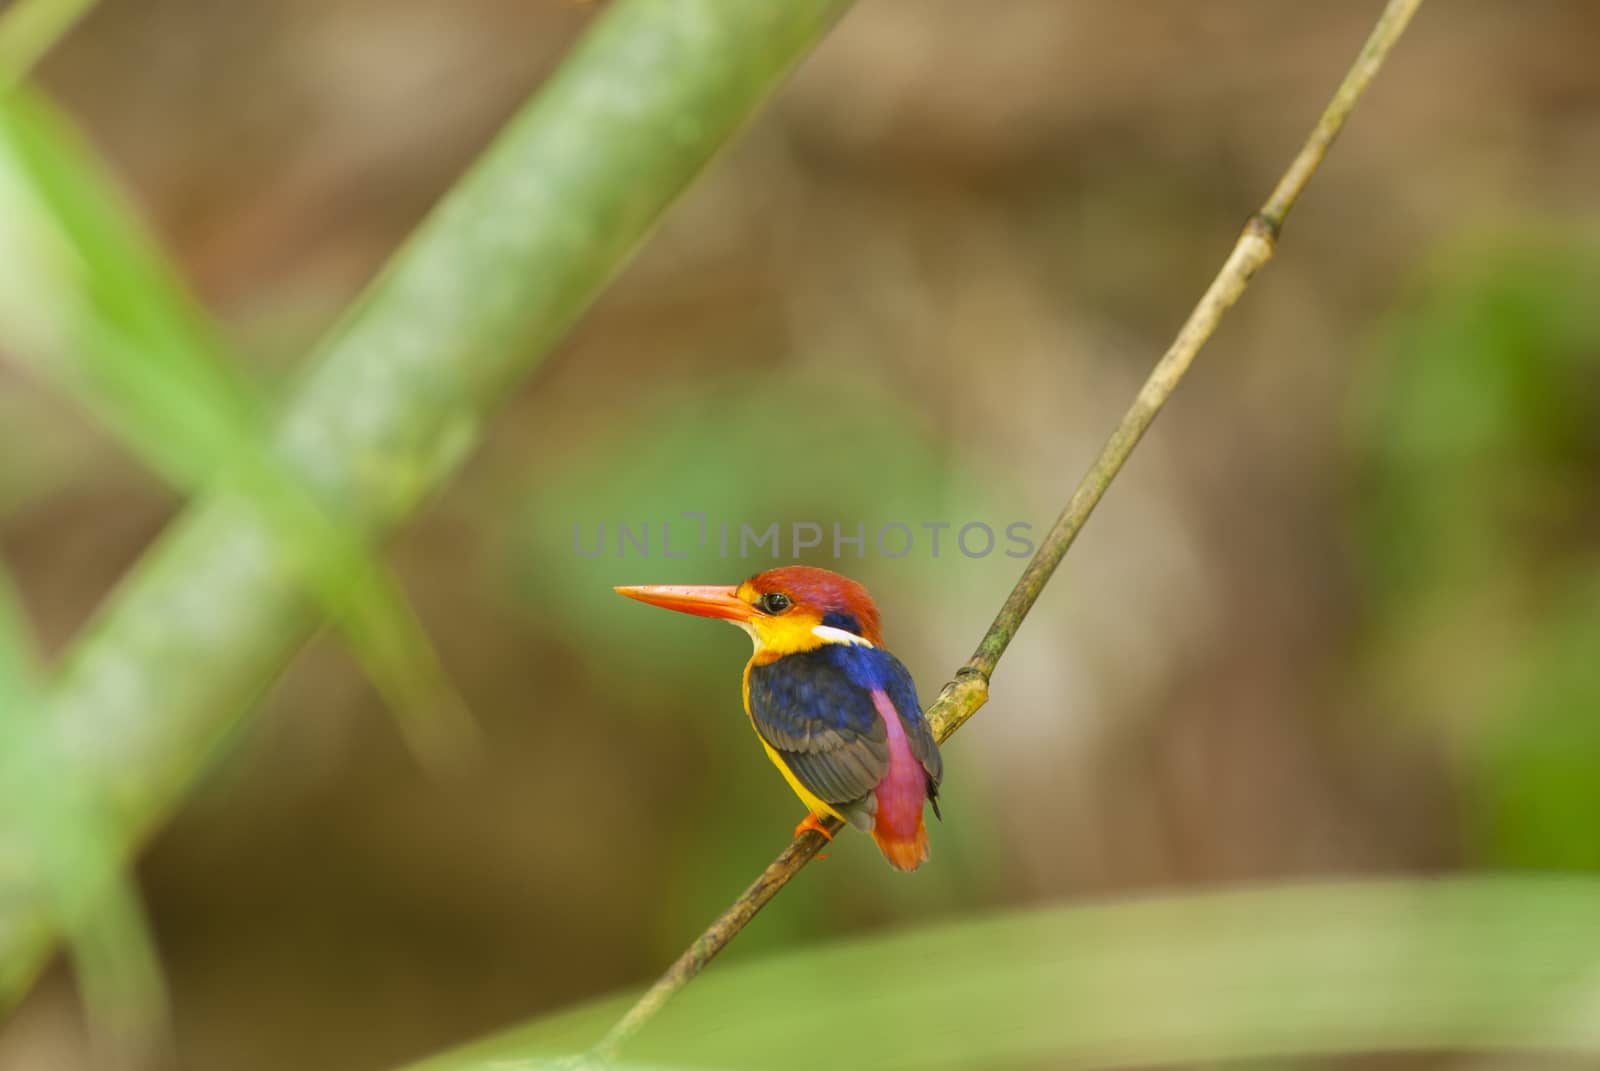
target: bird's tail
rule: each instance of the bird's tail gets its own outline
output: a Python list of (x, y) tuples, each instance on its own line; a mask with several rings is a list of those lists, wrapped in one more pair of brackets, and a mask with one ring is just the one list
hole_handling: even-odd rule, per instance
[(895, 869), (905, 872), (915, 871), (921, 863), (929, 858), (929, 847), (926, 829), (923, 819), (919, 813), (914, 833), (908, 836), (883, 828), (882, 821), (871, 833), (883, 856)]

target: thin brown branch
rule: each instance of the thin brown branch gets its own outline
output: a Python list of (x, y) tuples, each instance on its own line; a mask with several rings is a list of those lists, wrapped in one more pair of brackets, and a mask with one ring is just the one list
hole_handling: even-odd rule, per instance
[[(1422, 0), (1389, 0), (1364, 46), (1308, 138), (1260, 210), (1247, 223), (1227, 259), (1154, 369), (1018, 580), (971, 658), (925, 712), (940, 743), (953, 734), (987, 701), (989, 677), (1023, 621), (1104, 494), (1227, 311), (1238, 300), (1255, 274), (1270, 260), (1283, 223)], [(608, 1060), (696, 976), (818, 852), (825, 842), (821, 835), (809, 831), (798, 836), (739, 898), (711, 924), (610, 1030), (592, 1052)], [(840, 823), (829, 819), (827, 826), (837, 833)]]

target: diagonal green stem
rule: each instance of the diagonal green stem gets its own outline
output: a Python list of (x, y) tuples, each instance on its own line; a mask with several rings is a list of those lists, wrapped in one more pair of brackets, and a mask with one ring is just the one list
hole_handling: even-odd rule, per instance
[[(1404, 31), (1422, 0), (1390, 0), (1357, 58), (1302, 147), (1257, 215), (1251, 218), (1223, 266), (1147, 380), (1007, 598), (995, 620), (962, 673), (987, 680), (1018, 628), (1109, 486), (1173, 392), (1202, 346), (1209, 340), (1224, 313), (1238, 300), (1257, 271), (1272, 257), (1284, 219), (1296, 203), (1389, 52)], [(945, 703), (942, 695), (933, 712), (941, 739), (956, 731), (981, 705), (982, 700)]]
[(95, 5), (96, 0), (19, 0), (0, 16), (0, 92), (4, 92), (23, 80), (38, 61), (66, 36)]
[[(1238, 300), (1257, 271), (1271, 258), (1280, 227), (1422, 0), (1390, 0), (1357, 58), (1303, 146), (1261, 210), (1251, 218), (1226, 261), (1164, 355), (1160, 359), (1010, 593), (971, 658), (925, 712), (940, 743), (961, 727), (987, 700), (989, 678), (1022, 623), (1091, 514), (1228, 309)], [(678, 992), (686, 986), (823, 847), (823, 835), (808, 831), (798, 836), (756, 881), (720, 915), (614, 1025), (592, 1051), (595, 1056), (609, 1061)], [(836, 833), (842, 824), (831, 818), (823, 823)]]
[[(423, 224), (320, 351), (281, 425), (278, 441), (285, 469), (355, 531), (379, 535), (411, 513), (462, 462), (492, 411), (553, 346), (653, 227), (663, 212), (844, 9), (848, 0), (627, 0), (605, 13), (545, 87)], [(197, 500), (150, 551), (72, 651), (47, 697), (52, 729), (83, 783), (93, 786), (129, 853), (174, 808), (212, 750), (318, 625), (298, 566), (265, 514), (237, 495), (216, 491)], [(0, 889), (0, 1001), (32, 978), (49, 946), (48, 910), (33, 893)], [(0, 815), (0, 845), (13, 835)]]

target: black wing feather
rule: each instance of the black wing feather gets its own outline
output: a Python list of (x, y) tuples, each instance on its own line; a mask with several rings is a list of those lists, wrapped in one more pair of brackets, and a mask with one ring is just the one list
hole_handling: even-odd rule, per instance
[(887, 772), (889, 755), (886, 728), (871, 699), (870, 691), (856, 684), (825, 648), (787, 656), (769, 664), (752, 666), (749, 678), (749, 708), (757, 732), (780, 756), (801, 784), (823, 801), (837, 805), (851, 804), (868, 796)]
[(910, 749), (928, 775), (928, 797), (935, 798), (943, 764), (931, 730), (923, 716), (910, 674), (895, 657), (882, 649), (830, 644), (811, 651), (786, 656), (771, 663), (751, 667), (749, 681), (750, 712), (758, 733), (778, 754), (801, 784), (823, 801), (840, 806), (864, 802), (888, 771), (889, 753), (886, 728), (871, 697), (872, 689), (882, 688), (899, 711)]

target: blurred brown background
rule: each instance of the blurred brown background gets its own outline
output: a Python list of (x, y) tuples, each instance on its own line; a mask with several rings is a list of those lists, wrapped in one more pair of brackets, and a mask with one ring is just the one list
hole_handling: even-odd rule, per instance
[[(1378, 3), (1121, 4), (1102, 0), (864, 0), (699, 184), (555, 358), (528, 383), (459, 479), (395, 542), (390, 557), (492, 741), (487, 764), (456, 785), (424, 780), (344, 649), (324, 638), (298, 661), (139, 869), (171, 983), (182, 1067), (377, 1069), (653, 975), (780, 847), (800, 811), (743, 726), (736, 685), (746, 641), (727, 629), (651, 613), (608, 594), (614, 582), (735, 582), (762, 562), (576, 557), (572, 526), (673, 520), (686, 509), (733, 522), (1029, 521), (1040, 534), (1298, 144), (1370, 27)], [(888, 871), (858, 837), (802, 876), (729, 955), (1001, 904), (1284, 877), (1508, 864), (1593, 867), (1600, 849), (1552, 834), (1596, 814), (1590, 731), (1570, 716), (1594, 713), (1600, 399), (1596, 174), (1600, 174), (1600, 5), (1457, 0), (1426, 6), (1289, 224), (1279, 256), (1233, 314), (1109, 496), (1000, 668), (989, 707), (947, 750), (946, 805), (931, 864), (910, 881)], [(288, 393), (299, 358), (582, 31), (594, 11), (548, 0), (219, 2), (105, 2), (45, 65), (40, 79), (87, 129), (271, 394)], [(0, 364), (0, 546), (51, 652), (62, 649), (181, 504), (64, 402)], [(842, 562), (880, 596), (888, 637), (930, 697), (981, 636), (1018, 562), (907, 556)], [(58, 967), (0, 1034), (0, 1069), (78, 1068), (86, 1061), (71, 980)], [(1530, 743), (1505, 734), (1548, 713), (1551, 732)]]

